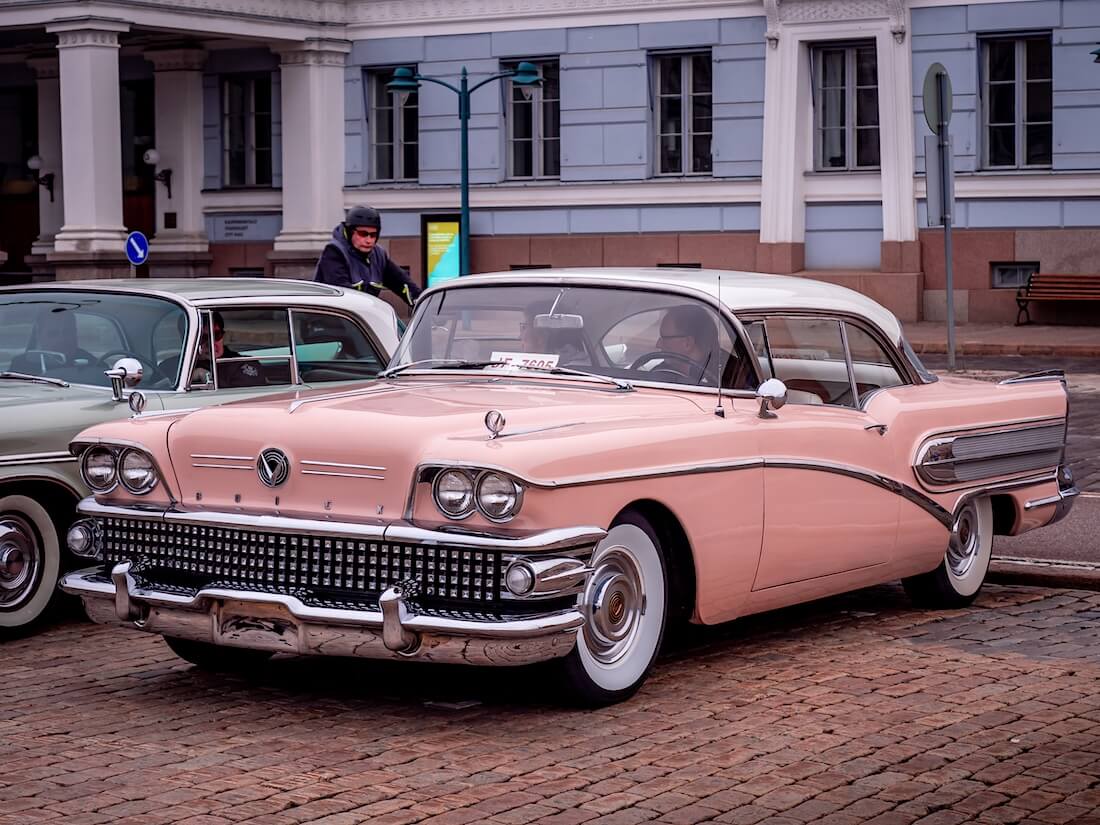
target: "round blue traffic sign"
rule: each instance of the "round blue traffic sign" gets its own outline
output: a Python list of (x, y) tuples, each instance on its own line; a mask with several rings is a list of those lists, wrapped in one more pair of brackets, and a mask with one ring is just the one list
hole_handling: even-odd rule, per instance
[(137, 266), (146, 262), (149, 254), (149, 242), (145, 235), (139, 231), (133, 231), (127, 237), (125, 247), (126, 255), (130, 264)]

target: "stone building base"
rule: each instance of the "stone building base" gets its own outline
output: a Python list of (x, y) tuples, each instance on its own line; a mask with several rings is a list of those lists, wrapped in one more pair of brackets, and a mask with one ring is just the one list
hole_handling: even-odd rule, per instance
[(46, 257), (46, 264), (54, 271), (55, 281), (135, 277), (133, 269), (121, 252), (49, 252)]

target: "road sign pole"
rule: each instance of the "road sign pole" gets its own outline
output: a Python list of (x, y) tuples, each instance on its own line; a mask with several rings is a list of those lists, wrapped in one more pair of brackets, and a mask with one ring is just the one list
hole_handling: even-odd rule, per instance
[(955, 319), (954, 304), (952, 226), (953, 220), (951, 190), (951, 177), (953, 173), (949, 148), (949, 131), (950, 105), (948, 101), (948, 79), (945, 71), (936, 74), (936, 88), (939, 117), (940, 165), (939, 171), (941, 184), (945, 258), (948, 371), (955, 371), (956, 365)]

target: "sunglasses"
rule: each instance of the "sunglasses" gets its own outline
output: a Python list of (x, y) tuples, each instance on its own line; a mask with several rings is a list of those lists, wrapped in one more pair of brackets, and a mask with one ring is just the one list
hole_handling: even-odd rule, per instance
[(362, 238), (376, 238), (380, 235), (378, 230), (360, 229), (358, 228), (353, 231), (354, 236)]

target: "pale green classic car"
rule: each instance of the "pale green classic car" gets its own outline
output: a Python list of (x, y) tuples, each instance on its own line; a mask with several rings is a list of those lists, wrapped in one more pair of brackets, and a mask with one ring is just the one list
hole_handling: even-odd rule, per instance
[(94, 423), (132, 415), (132, 410), (177, 410), (227, 402), (236, 399), (370, 379), (386, 365), (399, 340), (399, 323), (391, 307), (383, 301), (357, 292), (310, 282), (237, 278), (192, 280), (84, 281), (0, 288), (0, 634), (27, 627), (41, 617), (54, 600), (59, 574), (69, 566), (64, 539), (77, 502), (88, 493), (68, 445), (75, 434)]

